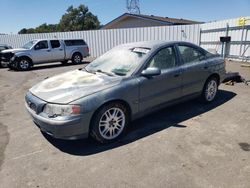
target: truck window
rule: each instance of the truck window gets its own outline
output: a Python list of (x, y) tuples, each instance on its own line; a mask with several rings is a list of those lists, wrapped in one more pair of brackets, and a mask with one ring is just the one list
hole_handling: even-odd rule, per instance
[(46, 41), (42, 41), (38, 42), (35, 46), (35, 50), (46, 49), (48, 49), (48, 42)]
[(85, 41), (83, 40), (64, 40), (66, 46), (77, 46), (86, 45)]
[(59, 40), (51, 40), (50, 43), (51, 43), (51, 47), (54, 48), (59, 48), (60, 47), (60, 43)]

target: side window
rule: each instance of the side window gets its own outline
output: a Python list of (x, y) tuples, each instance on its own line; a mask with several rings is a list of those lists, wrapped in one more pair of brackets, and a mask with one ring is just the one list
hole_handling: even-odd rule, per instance
[(46, 41), (42, 41), (38, 42), (35, 46), (36, 51), (37, 50), (44, 49), (48, 49), (48, 42)]
[(198, 50), (192, 47), (183, 45), (179, 45), (178, 47), (182, 58), (185, 64), (196, 62), (199, 62), (205, 59), (205, 55)]
[(77, 46), (86, 45), (85, 41), (83, 40), (66, 40), (64, 41), (66, 46)]
[(162, 70), (163, 70), (175, 67), (176, 65), (176, 59), (175, 52), (173, 48), (174, 47), (166, 47), (168, 48), (161, 49), (151, 60), (148, 66), (149, 67), (156, 67)]
[(0, 51), (7, 49), (4, 47), (4, 46), (0, 46)]
[(60, 43), (59, 40), (51, 40), (50, 43), (51, 43), (51, 47), (54, 48), (59, 48), (60, 47)]

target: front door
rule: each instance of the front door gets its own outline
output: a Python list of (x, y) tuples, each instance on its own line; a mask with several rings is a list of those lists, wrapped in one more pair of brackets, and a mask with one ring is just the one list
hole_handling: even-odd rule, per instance
[(51, 51), (48, 45), (48, 41), (46, 40), (42, 41), (39, 41), (34, 47), (34, 51), (32, 53), (32, 57), (33, 63), (42, 63), (50, 61), (52, 56), (51, 53)]
[(181, 97), (181, 70), (178, 66), (178, 62), (176, 56), (175, 48), (171, 46), (163, 48), (156, 53), (151, 59), (148, 64), (146, 68), (151, 67), (156, 67), (161, 70), (161, 74), (155, 77), (147, 78), (142, 76), (139, 78), (140, 84), (140, 88), (139, 105), (140, 111), (150, 110), (151, 108), (156, 107), (170, 101)]

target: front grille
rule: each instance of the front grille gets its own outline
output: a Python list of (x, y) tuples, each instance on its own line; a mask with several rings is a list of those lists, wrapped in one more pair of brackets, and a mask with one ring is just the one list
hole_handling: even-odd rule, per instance
[(9, 62), (10, 60), (14, 55), (14, 53), (10, 52), (8, 53), (2, 53), (1, 56), (2, 61)]

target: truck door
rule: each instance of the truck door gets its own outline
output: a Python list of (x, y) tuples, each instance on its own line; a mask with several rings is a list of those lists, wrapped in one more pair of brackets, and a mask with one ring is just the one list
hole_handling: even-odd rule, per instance
[(47, 40), (42, 40), (44, 41), (40, 41), (35, 45), (33, 50), (31, 54), (32, 55), (32, 59), (34, 64), (39, 63), (49, 62), (51, 58), (51, 50), (49, 49), (48, 42)]
[(50, 40), (51, 50), (52, 58), (51, 56), (51, 61), (60, 61), (64, 60), (65, 56), (63, 44), (58, 40)]

